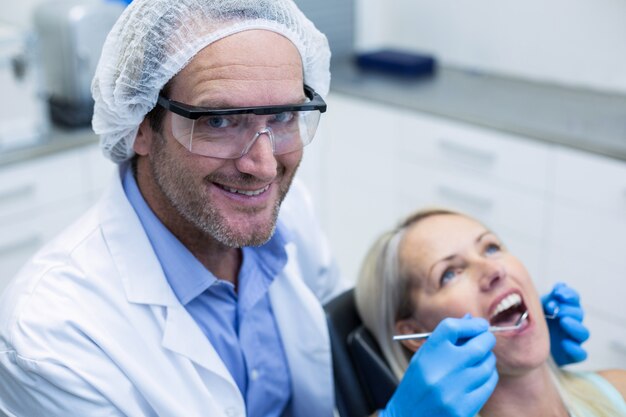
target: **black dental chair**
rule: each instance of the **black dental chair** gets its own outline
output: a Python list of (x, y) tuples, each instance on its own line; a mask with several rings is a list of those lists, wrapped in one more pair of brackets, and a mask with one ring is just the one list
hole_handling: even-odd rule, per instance
[(354, 295), (352, 289), (345, 292), (329, 302), (324, 307), (328, 323), (332, 349), (336, 404), (338, 410), (341, 417), (367, 417), (375, 411), (384, 407), (396, 388), (398, 381), (389, 368), (374, 338), (362, 324), (355, 307)]

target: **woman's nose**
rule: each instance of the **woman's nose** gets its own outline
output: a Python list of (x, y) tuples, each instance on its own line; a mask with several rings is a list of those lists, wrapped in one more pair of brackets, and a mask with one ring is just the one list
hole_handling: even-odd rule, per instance
[(256, 133), (251, 142), (244, 151), (242, 156), (235, 160), (237, 168), (240, 172), (249, 174), (259, 179), (268, 181), (273, 179), (277, 172), (277, 161), (274, 152), (274, 138), (271, 130), (266, 128), (261, 130)]
[(506, 276), (506, 268), (499, 262), (492, 260), (482, 260), (480, 264), (480, 283), (481, 289), (485, 290), (489, 290), (500, 283)]

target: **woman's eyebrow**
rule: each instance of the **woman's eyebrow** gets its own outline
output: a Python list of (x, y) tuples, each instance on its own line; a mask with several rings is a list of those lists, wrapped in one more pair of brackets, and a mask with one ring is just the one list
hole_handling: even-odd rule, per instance
[(428, 272), (428, 275), (431, 276), (432, 274), (432, 272), (436, 265), (443, 262), (449, 261), (456, 257), (456, 254), (452, 254), (438, 260), (432, 265), (431, 266)]
[[(432, 271), (435, 267), (438, 264), (442, 262), (446, 262), (451, 260), (456, 257), (456, 254), (452, 254), (438, 260), (432, 265), (431, 266), (428, 272), (429, 275), (432, 275)], [(475, 239), (475, 243), (480, 243), (480, 242), (484, 237), (488, 235), (493, 234), (491, 231), (487, 230), (482, 233)]]
[(475, 242), (478, 243), (486, 236), (490, 234), (494, 234), (491, 231), (487, 230), (486, 231), (482, 233), (476, 238)]

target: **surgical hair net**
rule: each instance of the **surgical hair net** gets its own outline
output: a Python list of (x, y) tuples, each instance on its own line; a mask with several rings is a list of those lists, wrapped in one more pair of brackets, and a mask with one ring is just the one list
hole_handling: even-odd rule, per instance
[(94, 130), (100, 137), (100, 144), (105, 156), (118, 163), (133, 157), (133, 145), (138, 128), (145, 116), (155, 105), (160, 91), (166, 83), (188, 64), (197, 53), (209, 44), (235, 33), (252, 29), (266, 29), (285, 36), (297, 47), (302, 60), (305, 82), (323, 96), (328, 93), (330, 81), (330, 51), (326, 37), (303, 14), (291, 0), (134, 0), (124, 11), (106, 38), (92, 85), (92, 92), (95, 102), (92, 124)]

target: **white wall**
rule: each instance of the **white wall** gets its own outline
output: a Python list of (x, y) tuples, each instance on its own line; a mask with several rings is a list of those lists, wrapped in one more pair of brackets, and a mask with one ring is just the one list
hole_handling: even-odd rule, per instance
[(468, 1), (440, 0), (357, 0), (357, 48), (362, 49), (381, 46), (392, 46), (433, 53), (443, 63), (475, 69), (601, 90), (626, 93), (626, 0), (472, 0)]
[(17, 1), (9, 0), (0, 0), (0, 22), (6, 22), (24, 28), (32, 28), (31, 15), (35, 6), (46, 1), (52, 1), (50, 0), (21, 0)]
[[(442, 62), (446, 64), (534, 79), (621, 93), (626, 93), (626, 1), (622, 0), (445, 0), (355, 0), (357, 8), (356, 46), (360, 49), (382, 46), (393, 46), (432, 53)], [(46, 0), (25, 0), (17, 1), (1, 0), (2, 20), (25, 26), (30, 26), (30, 15), (34, 6)]]

